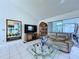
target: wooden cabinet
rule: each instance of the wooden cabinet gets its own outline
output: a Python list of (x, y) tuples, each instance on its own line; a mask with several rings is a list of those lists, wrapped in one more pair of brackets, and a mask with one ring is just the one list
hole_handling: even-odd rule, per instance
[(39, 38), (39, 34), (38, 36), (37, 32), (33, 33), (26, 33), (25, 36), (24, 40), (25, 42), (28, 41), (26, 42), (31, 41), (38, 39)]
[(27, 34), (27, 37), (28, 41), (32, 40), (33, 37), (32, 34)]
[(29, 33), (25, 34), (24, 42), (25, 41), (32, 41), (33, 39), (33, 34), (32, 33)]

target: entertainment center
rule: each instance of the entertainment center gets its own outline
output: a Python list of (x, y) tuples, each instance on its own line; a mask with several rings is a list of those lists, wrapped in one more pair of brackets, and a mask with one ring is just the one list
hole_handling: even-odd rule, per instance
[(32, 41), (32, 40), (36, 40), (37, 38), (37, 26), (35, 25), (31, 25), (25, 24), (24, 27), (24, 31), (25, 35), (24, 38), (25, 42)]

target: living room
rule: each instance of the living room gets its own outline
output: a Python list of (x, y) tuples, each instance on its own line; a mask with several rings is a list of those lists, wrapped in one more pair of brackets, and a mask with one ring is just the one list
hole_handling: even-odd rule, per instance
[[(1, 54), (0, 55), (0, 59), (78, 59), (79, 57), (79, 9), (78, 4), (79, 6), (79, 1), (77, 0), (69, 0), (71, 1), (65, 0), (59, 0), (53, 1), (55, 0), (50, 1), (46, 0), (47, 1), (41, 0), (33, 0), (35, 1), (29, 0), (1, 0), (0, 3), (0, 50)], [(42, 39), (46, 39), (47, 40), (42, 40)], [(38, 44), (39, 43), (41, 44)], [(29, 50), (30, 49), (32, 50)]]

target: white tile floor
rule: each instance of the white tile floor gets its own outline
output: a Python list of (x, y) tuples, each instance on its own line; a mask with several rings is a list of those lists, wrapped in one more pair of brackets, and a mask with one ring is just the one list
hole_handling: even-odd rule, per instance
[[(0, 59), (34, 59), (34, 57), (27, 51), (27, 47), (33, 44), (38, 42), (38, 40), (30, 42), (24, 44), (21, 40), (17, 40), (17, 41), (10, 42), (3, 45), (0, 45)], [(55, 59), (79, 59), (79, 48), (78, 48), (74, 46), (73, 45), (71, 52), (72, 53), (65, 53), (61, 52), (60, 54), (56, 54), (54, 58)]]

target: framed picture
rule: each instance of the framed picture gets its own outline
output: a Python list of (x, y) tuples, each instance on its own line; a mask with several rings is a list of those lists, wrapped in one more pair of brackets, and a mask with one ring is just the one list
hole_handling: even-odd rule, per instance
[(7, 41), (11, 41), (21, 39), (22, 37), (22, 22), (20, 21), (8, 19), (6, 21), (6, 37)]

